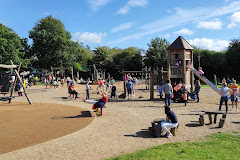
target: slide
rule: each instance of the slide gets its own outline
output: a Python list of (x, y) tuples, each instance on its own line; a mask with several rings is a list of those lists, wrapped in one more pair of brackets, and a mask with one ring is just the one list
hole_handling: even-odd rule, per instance
[(187, 65), (188, 70), (189, 69), (197, 76), (208, 85), (214, 90), (218, 93), (220, 94), (220, 90), (221, 89), (217, 88), (217, 86), (216, 86), (210, 81), (205, 77), (200, 75), (198, 71), (191, 65)]

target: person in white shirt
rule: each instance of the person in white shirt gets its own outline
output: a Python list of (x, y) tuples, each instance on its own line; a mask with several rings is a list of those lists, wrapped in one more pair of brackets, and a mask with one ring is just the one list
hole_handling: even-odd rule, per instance
[(226, 112), (228, 112), (228, 93), (233, 91), (229, 88), (228, 88), (226, 83), (223, 83), (220, 91), (221, 96), (219, 108), (219, 111), (221, 111), (222, 103), (225, 102), (226, 108)]

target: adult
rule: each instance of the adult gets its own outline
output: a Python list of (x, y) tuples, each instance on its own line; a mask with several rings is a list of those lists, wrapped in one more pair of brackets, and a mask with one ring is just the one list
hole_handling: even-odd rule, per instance
[(71, 94), (75, 95), (75, 99), (79, 98), (78, 97), (78, 92), (75, 90), (73, 82), (72, 84), (71, 82), (68, 88), (68, 90), (71, 96)]
[[(99, 81), (99, 86), (97, 88), (99, 94), (100, 92), (100, 91), (104, 91), (104, 87), (105, 85), (103, 79), (100, 78)], [(101, 90), (99, 90), (99, 89), (100, 89)]]
[(162, 89), (165, 95), (165, 104), (166, 106), (170, 106), (171, 102), (171, 98), (170, 98), (173, 93), (173, 88), (171, 84), (170, 85), (170, 80), (167, 80), (167, 83), (163, 85), (163, 88)]
[(194, 91), (197, 97), (197, 103), (199, 103), (199, 94), (201, 87), (200, 81), (198, 80), (196, 80), (195, 86), (195, 90)]
[(67, 82), (67, 86), (68, 88), (71, 80), (71, 78), (69, 76), (66, 78)]
[(237, 106), (239, 99), (239, 87), (236, 83), (236, 80), (232, 80), (232, 85), (229, 86), (229, 87), (233, 92), (232, 91), (231, 96), (232, 107), (231, 111), (235, 110), (234, 109), (234, 103), (236, 106), (236, 111), (238, 111), (238, 106)]
[(229, 88), (228, 88), (226, 83), (223, 83), (221, 88), (220, 91), (221, 98), (220, 101), (219, 110), (221, 110), (222, 104), (224, 102), (225, 102), (226, 110), (227, 113), (228, 111), (228, 93), (233, 91)]
[(128, 95), (128, 101), (131, 97), (132, 99), (132, 94), (133, 84), (129, 78), (127, 84), (126, 82), (126, 87)]
[(161, 123), (161, 126), (166, 133), (166, 137), (169, 138), (173, 136), (171, 132), (167, 129), (170, 128), (176, 128), (178, 126), (178, 122), (176, 114), (172, 111), (171, 111), (169, 106), (165, 106), (166, 121)]

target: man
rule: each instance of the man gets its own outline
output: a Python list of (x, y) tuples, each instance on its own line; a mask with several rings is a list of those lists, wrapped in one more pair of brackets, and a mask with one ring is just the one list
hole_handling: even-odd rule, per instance
[(228, 87), (233, 91), (231, 94), (232, 109), (230, 110), (233, 111), (234, 109), (234, 102), (236, 105), (236, 111), (238, 111), (238, 106), (237, 106), (239, 99), (239, 95), (238, 91), (239, 93), (238, 89), (239, 91), (239, 87), (236, 83), (236, 80), (231, 81), (234, 83)]
[(161, 123), (161, 126), (166, 133), (166, 137), (169, 138), (173, 136), (172, 133), (167, 129), (170, 128), (175, 128), (179, 125), (178, 124), (177, 118), (174, 112), (170, 110), (170, 107), (169, 106), (165, 106), (166, 121)]
[(167, 80), (167, 83), (163, 85), (163, 89), (162, 89), (165, 94), (165, 104), (166, 106), (170, 106), (171, 100), (171, 98), (170, 98), (173, 92), (173, 89), (171, 84), (168, 83), (171, 81)]
[(133, 84), (129, 78), (127, 84), (126, 82), (126, 87), (128, 95), (128, 101), (131, 97), (132, 99), (132, 94)]

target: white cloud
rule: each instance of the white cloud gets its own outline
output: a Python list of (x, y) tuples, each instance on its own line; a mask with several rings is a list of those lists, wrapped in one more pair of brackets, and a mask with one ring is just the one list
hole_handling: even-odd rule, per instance
[(174, 34), (183, 35), (193, 35), (194, 32), (188, 29), (189, 28), (186, 28), (182, 29), (178, 31), (174, 32)]
[(240, 25), (240, 12), (234, 12), (232, 16), (230, 18), (231, 22), (227, 27), (230, 29), (236, 27), (239, 23)]
[(227, 46), (228, 48), (230, 42), (226, 40), (213, 39), (209, 39), (203, 38), (202, 39), (196, 38), (197, 39), (189, 40), (188, 41), (191, 45), (196, 46), (203, 49), (207, 49), (217, 51), (222, 51), (226, 49), (227, 49)]
[(219, 19), (215, 19), (211, 21), (202, 21), (198, 23), (197, 28), (206, 29), (215, 30), (222, 29), (222, 23)]
[(170, 38), (170, 34), (166, 34), (165, 33), (164, 38)]
[(129, 12), (132, 6), (133, 7), (146, 7), (148, 3), (148, 0), (129, 0), (127, 4), (123, 7), (119, 9), (116, 13), (117, 14), (125, 14)]
[(179, 26), (185, 23), (191, 22), (195, 22), (207, 20), (211, 18), (216, 18), (223, 15), (236, 12), (240, 10), (240, 1), (235, 1), (229, 4), (229, 5), (218, 8), (201, 7), (188, 10), (184, 9), (176, 9), (176, 13), (155, 21), (142, 26), (142, 27), (139, 28), (146, 30), (145, 31), (121, 38), (105, 43), (108, 45), (113, 45), (117, 44), (121, 42), (127, 41), (148, 35), (149, 35), (161, 32), (174, 27)]
[(92, 11), (97, 11), (99, 7), (101, 7), (107, 4), (113, 0), (88, 0), (89, 5), (90, 3), (90, 9), (91, 7)]
[(132, 26), (136, 23), (134, 22), (128, 22), (130, 23), (126, 23), (119, 25), (119, 26), (112, 29), (111, 32), (118, 32), (118, 31), (132, 28)]
[(44, 12), (41, 14), (46, 15), (47, 15), (47, 16), (51, 14), (48, 12)]
[(81, 42), (85, 43), (83, 42), (88, 42), (101, 43), (103, 38), (107, 36), (107, 33), (92, 33), (86, 32), (80, 33), (82, 32), (75, 32), (77, 33), (73, 33), (72, 36), (73, 41), (77, 41)]

